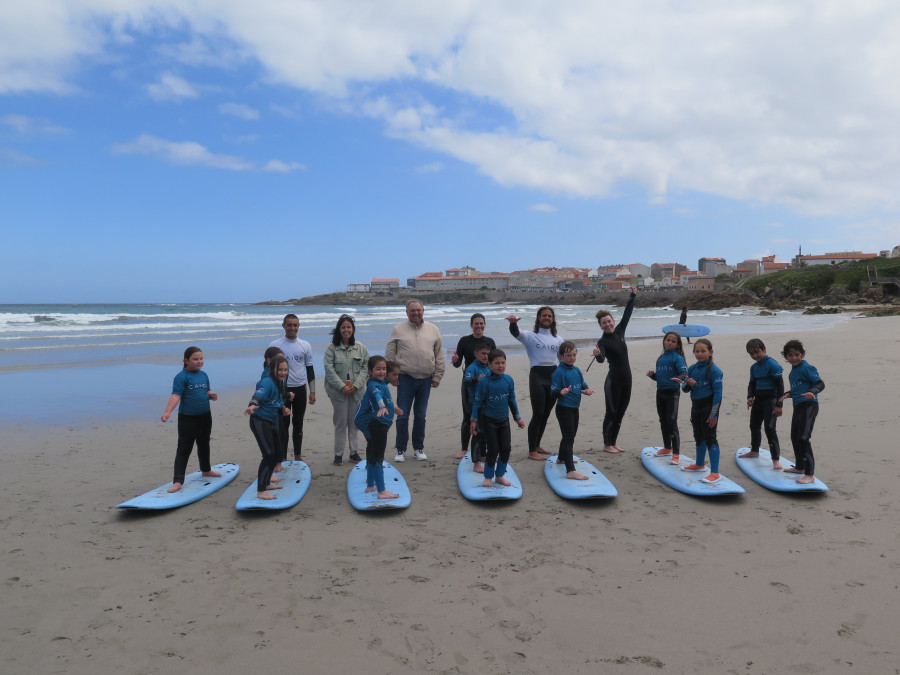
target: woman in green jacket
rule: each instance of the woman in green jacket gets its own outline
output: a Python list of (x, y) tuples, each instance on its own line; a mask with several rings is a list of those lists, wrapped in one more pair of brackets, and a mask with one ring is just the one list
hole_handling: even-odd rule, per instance
[(335, 427), (334, 444), (334, 464), (341, 465), (346, 442), (349, 446), (351, 460), (355, 462), (363, 461), (358, 453), (357, 434), (354, 418), (359, 401), (364, 394), (368, 376), (367, 367), (369, 356), (367, 348), (361, 343), (355, 340), (355, 323), (353, 317), (346, 315), (341, 315), (332, 334), (332, 343), (327, 347), (324, 358), (325, 378), (325, 390), (333, 406), (333, 422)]

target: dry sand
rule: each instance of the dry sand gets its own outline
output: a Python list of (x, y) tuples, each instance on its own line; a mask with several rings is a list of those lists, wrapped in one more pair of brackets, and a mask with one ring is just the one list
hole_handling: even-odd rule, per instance
[[(400, 465), (414, 495), (407, 511), (364, 515), (351, 510), (344, 492), (349, 465), (331, 466), (331, 406), (325, 399), (307, 410), (306, 446), (314, 477), (310, 491), (297, 507), (277, 514), (237, 514), (233, 503), (255, 476), (258, 453), (242, 413), (249, 392), (227, 395), (214, 404), (213, 461), (239, 461), (243, 472), (233, 484), (199, 503), (163, 513), (120, 513), (113, 506), (170, 479), (176, 426), (155, 421), (165, 403), (166, 391), (144, 421), (113, 422), (86, 429), (3, 427), (2, 671), (6, 673), (248, 673), (436, 672), (491, 673), (900, 673), (898, 585), (900, 581), (897, 396), (900, 318), (858, 319), (832, 329), (798, 334), (826, 383), (813, 441), (819, 475), (832, 489), (826, 496), (786, 496), (755, 485), (737, 469), (732, 454), (749, 440), (745, 394), (750, 360), (743, 349), (748, 336), (714, 337), (715, 359), (725, 372), (725, 397), (719, 431), (723, 472), (748, 489), (743, 497), (721, 500), (692, 498), (662, 486), (641, 467), (639, 450), (660, 443), (653, 382), (643, 376), (661, 350), (659, 340), (630, 342), (635, 388), (619, 443), (629, 451), (619, 457), (600, 452), (603, 393), (584, 399), (576, 451), (595, 463), (620, 490), (617, 500), (576, 504), (558, 498), (544, 482), (541, 463), (527, 460), (525, 431), (514, 432), (513, 462), (524, 483), (524, 498), (512, 504), (470, 504), (457, 493), (454, 455), (458, 446), (460, 371), (450, 372), (429, 406), (427, 460)], [(525, 357), (514, 357), (508, 371), (516, 380), (524, 418), (530, 418)], [(774, 357), (791, 335), (762, 335)], [(555, 450), (560, 436), (553, 416), (543, 445)], [(600, 390), (606, 366), (594, 365), (587, 381)], [(789, 459), (789, 403), (779, 430)], [(687, 397), (682, 399), (680, 429), (689, 438)]]

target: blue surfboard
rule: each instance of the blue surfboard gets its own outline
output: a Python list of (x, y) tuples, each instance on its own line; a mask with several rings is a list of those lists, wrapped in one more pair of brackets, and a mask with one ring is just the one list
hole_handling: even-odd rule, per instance
[(361, 511), (407, 508), (411, 503), (411, 494), (403, 477), (397, 469), (387, 462), (382, 462), (386, 490), (399, 495), (398, 498), (386, 500), (377, 498), (377, 492), (365, 492), (366, 484), (366, 461), (364, 460), (355, 465), (348, 475), (347, 486), (348, 497), (351, 504), (356, 510)]
[(521, 482), (511, 464), (507, 464), (507, 470), (504, 477), (513, 485), (503, 486), (494, 481), (492, 487), (483, 487), (484, 475), (473, 471), (473, 465), (470, 452), (458, 463), (457, 476), (458, 486), (461, 493), (465, 498), (474, 501), (497, 500), (516, 500), (521, 498), (523, 493)]
[(236, 478), (239, 472), (239, 465), (232, 463), (224, 463), (211, 466), (212, 470), (222, 473), (221, 477), (204, 477), (200, 471), (194, 472), (186, 476), (182, 487), (179, 491), (172, 493), (166, 491), (174, 484), (170, 482), (121, 504), (115, 507), (121, 509), (139, 509), (160, 510), (176, 508), (195, 502), (219, 490)]
[(254, 480), (237, 501), (235, 509), (240, 510), (279, 510), (289, 508), (300, 502), (307, 492), (311, 483), (311, 473), (307, 464), (302, 461), (286, 461), (282, 463), (283, 470), (275, 475), (281, 479), (281, 488), (270, 492), (277, 497), (273, 500), (258, 499), (257, 494), (257, 482)]
[(670, 324), (662, 327), (662, 333), (674, 332), (678, 334), (682, 337), (700, 337), (710, 334), (710, 329), (706, 326), (695, 324)]
[(573, 457), (575, 466), (575, 470), (587, 476), (589, 480), (574, 480), (566, 478), (566, 465), (557, 463), (558, 455), (554, 455), (545, 460), (544, 475), (549, 485), (559, 496), (568, 499), (588, 499), (611, 498), (619, 496), (617, 490), (605, 475), (588, 462), (576, 456)]
[[(800, 474), (787, 473), (773, 470), (770, 452), (766, 449), (760, 448), (758, 458), (740, 458), (741, 454), (749, 452), (750, 448), (745, 447), (737, 450), (735, 455), (737, 464), (746, 475), (760, 485), (770, 490), (782, 492), (826, 492), (830, 489), (826, 484), (817, 478), (811, 484), (798, 484), (796, 480)], [(782, 456), (779, 462), (786, 468), (792, 468), (796, 465)]]
[(651, 474), (667, 486), (686, 494), (697, 496), (718, 496), (742, 494), (746, 491), (739, 485), (726, 477), (720, 471), (721, 479), (713, 484), (704, 483), (700, 480), (710, 473), (708, 468), (701, 472), (691, 472), (683, 471), (682, 467), (694, 464), (694, 459), (684, 454), (680, 454), (680, 462), (677, 466), (669, 464), (671, 456), (658, 457), (654, 454), (661, 448), (657, 447), (647, 447), (642, 450), (641, 459), (644, 466)]

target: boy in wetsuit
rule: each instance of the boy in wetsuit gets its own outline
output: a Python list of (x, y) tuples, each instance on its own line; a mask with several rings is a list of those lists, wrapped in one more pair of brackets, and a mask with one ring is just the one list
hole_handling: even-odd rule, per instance
[(798, 484), (809, 484), (815, 481), (814, 471), (815, 464), (810, 440), (815, 420), (818, 413), (818, 402), (817, 395), (826, 388), (815, 367), (805, 361), (805, 349), (799, 340), (790, 340), (785, 344), (782, 354), (793, 367), (789, 377), (791, 391), (783, 395), (782, 400), (790, 396), (794, 407), (791, 424), (791, 441), (794, 449), (796, 466), (785, 470), (786, 473), (804, 474), (796, 480)]

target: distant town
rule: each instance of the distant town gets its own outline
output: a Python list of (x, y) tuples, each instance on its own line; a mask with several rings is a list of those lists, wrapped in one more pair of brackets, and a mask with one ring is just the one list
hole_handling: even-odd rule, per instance
[[(788, 263), (776, 262), (775, 256), (744, 260), (734, 265), (728, 264), (724, 258), (704, 257), (699, 259), (695, 270), (681, 263), (654, 263), (650, 265), (639, 263), (608, 265), (591, 268), (561, 267), (546, 267), (508, 272), (483, 272), (468, 266), (437, 272), (427, 272), (406, 280), (405, 288), (421, 291), (492, 291), (554, 293), (559, 292), (602, 292), (623, 290), (633, 285), (644, 290), (720, 291), (741, 283), (747, 279), (788, 269), (816, 265), (835, 265), (846, 262), (862, 262), (879, 257), (900, 258), (900, 245), (891, 250), (883, 250), (878, 253), (846, 252), (805, 255), (801, 252)], [(401, 289), (400, 278), (375, 278), (367, 283), (349, 283), (345, 289), (349, 293), (393, 294)]]

